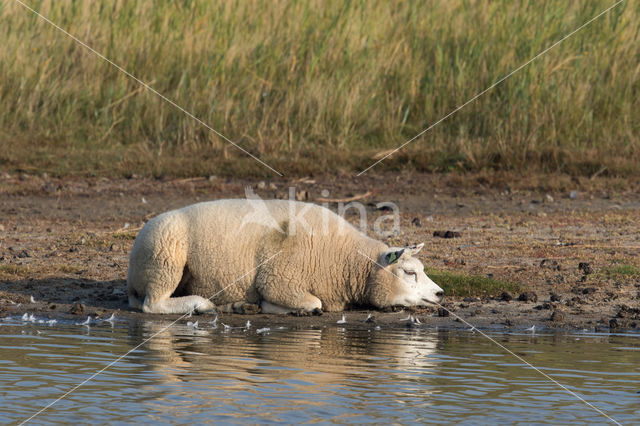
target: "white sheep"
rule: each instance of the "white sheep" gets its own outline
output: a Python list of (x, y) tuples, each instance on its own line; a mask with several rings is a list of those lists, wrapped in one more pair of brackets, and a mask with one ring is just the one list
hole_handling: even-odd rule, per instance
[(414, 306), (441, 302), (443, 290), (427, 277), (421, 262), (413, 257), (424, 245), (394, 249), (361, 233), (342, 218), (324, 207), (307, 203), (283, 200), (228, 199), (196, 204), (162, 214), (149, 221), (142, 229), (136, 239), (131, 254), (127, 280), (130, 306), (148, 313), (170, 313), (207, 312), (214, 310), (215, 306), (241, 302), (260, 304), (264, 313), (275, 313), (316, 310), (340, 311), (349, 306), (366, 305), (382, 308), (395, 305)]

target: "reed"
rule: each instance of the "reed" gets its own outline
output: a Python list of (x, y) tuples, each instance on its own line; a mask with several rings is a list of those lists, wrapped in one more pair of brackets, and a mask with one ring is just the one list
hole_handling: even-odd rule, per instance
[[(379, 156), (413, 136), (613, 3), (609, 1), (424, 1), (420, 2), (356, 1), (152, 1), (139, 2), (102, 0), (89, 2), (29, 0), (31, 6), (258, 157), (288, 175), (362, 169)], [(272, 173), (16, 3), (0, 2), (0, 168), (61, 174), (154, 175), (186, 176), (209, 174), (267, 175)], [(640, 150), (640, 35), (640, 2), (625, 2), (444, 122), (371, 171), (404, 168), (434, 171), (490, 169), (585, 174), (639, 175)]]

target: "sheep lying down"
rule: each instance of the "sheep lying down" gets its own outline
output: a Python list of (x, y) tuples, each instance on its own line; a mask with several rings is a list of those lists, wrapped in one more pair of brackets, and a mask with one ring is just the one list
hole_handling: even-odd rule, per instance
[(340, 311), (350, 306), (370, 306), (381, 308), (397, 305), (412, 306), (433, 304), (442, 301), (443, 292), (424, 272), (422, 263), (413, 257), (424, 245), (401, 248), (392, 247), (366, 236), (330, 210), (314, 204), (283, 200), (227, 199), (200, 203), (164, 213), (150, 220), (141, 230), (135, 241), (131, 254), (127, 280), (130, 306), (148, 313), (168, 313), (211, 312), (218, 306), (242, 302), (259, 304), (264, 313), (323, 310)]

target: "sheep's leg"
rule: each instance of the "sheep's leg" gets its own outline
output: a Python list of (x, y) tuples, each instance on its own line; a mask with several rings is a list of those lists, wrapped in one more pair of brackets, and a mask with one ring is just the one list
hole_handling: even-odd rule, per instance
[(200, 296), (192, 295), (181, 297), (171, 297), (183, 281), (190, 279), (187, 262), (187, 254), (188, 248), (184, 236), (187, 230), (187, 225), (177, 216), (172, 219), (155, 219), (145, 225), (136, 239), (131, 253), (129, 271), (127, 278), (130, 307), (140, 307), (140, 299), (144, 298), (141, 304), (142, 311), (146, 313), (179, 314), (194, 312), (200, 313), (213, 311), (215, 307), (214, 303)]
[[(150, 262), (144, 263), (141, 267), (131, 269), (128, 277), (130, 301), (130, 307), (141, 308), (144, 313), (171, 314), (181, 314), (193, 312), (204, 313), (216, 311), (214, 303), (200, 296), (194, 295), (179, 297), (171, 297), (179, 285), (183, 277), (184, 263), (169, 260), (159, 257)], [(146, 295), (140, 307), (136, 295)]]
[(287, 314), (293, 312), (292, 308), (287, 308), (277, 305), (271, 303), (265, 300), (263, 300), (260, 305), (262, 313), (271, 314)]
[(190, 295), (192, 296), (174, 297), (170, 297), (158, 300), (159, 299), (152, 299), (147, 296), (142, 306), (143, 312), (148, 313), (171, 314), (181, 314), (193, 312), (200, 313), (211, 313), (215, 312), (215, 304), (209, 300), (197, 295)]
[(264, 295), (265, 299), (261, 302), (261, 308), (263, 313), (272, 313), (277, 314), (288, 313), (302, 310), (307, 312), (311, 312), (317, 309), (322, 309), (322, 304), (321, 300), (310, 293), (306, 293), (300, 297), (292, 297), (287, 301), (286, 305), (275, 302), (269, 300), (268, 296)]

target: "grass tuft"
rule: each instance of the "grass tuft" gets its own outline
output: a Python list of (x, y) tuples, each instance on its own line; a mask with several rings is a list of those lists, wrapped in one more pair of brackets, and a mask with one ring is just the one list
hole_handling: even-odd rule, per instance
[(516, 292), (520, 289), (520, 285), (516, 283), (502, 281), (487, 277), (462, 274), (439, 270), (432, 268), (425, 268), (425, 273), (437, 284), (444, 290), (445, 296), (462, 297), (472, 297), (495, 296), (500, 295), (503, 291)]
[(600, 273), (604, 275), (607, 279), (613, 279), (623, 277), (636, 277), (640, 276), (640, 270), (637, 266), (626, 264), (619, 264), (617, 265), (612, 265), (601, 269)]
[(6, 280), (19, 278), (23, 278), (29, 275), (31, 271), (30, 267), (26, 265), (4, 264), (0, 266), (0, 280)]
[(135, 240), (137, 236), (138, 232), (136, 231), (132, 231), (130, 232), (122, 232), (114, 233), (110, 236), (115, 240)]

